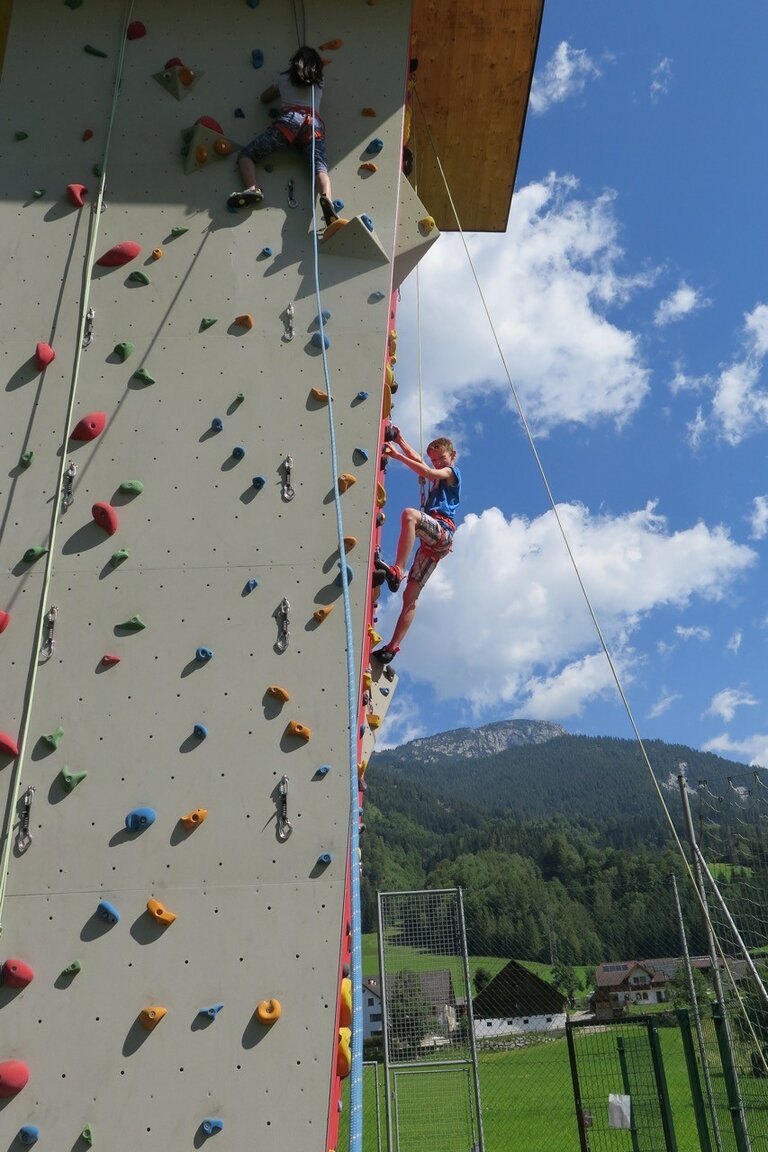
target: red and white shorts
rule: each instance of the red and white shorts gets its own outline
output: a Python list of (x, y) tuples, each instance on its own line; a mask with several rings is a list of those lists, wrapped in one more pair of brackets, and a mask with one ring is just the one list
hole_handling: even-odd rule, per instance
[(446, 524), (422, 511), (416, 530), (416, 535), (421, 542), (408, 575), (408, 580), (413, 581), (423, 587), (434, 571), (439, 561), (452, 550), (453, 533)]

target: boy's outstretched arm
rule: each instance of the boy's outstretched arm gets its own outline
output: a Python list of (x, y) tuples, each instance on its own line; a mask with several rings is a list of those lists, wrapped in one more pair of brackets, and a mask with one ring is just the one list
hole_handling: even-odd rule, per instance
[(389, 458), (402, 462), (418, 475), (434, 481), (451, 478), (455, 474), (451, 465), (437, 469), (427, 464), (415, 453), (413, 458), (395, 450), (391, 444), (384, 444), (384, 452)]
[(424, 462), (419, 453), (407, 443), (407, 442), (398, 428), (397, 431), (395, 441), (400, 447), (405, 455), (415, 461)]

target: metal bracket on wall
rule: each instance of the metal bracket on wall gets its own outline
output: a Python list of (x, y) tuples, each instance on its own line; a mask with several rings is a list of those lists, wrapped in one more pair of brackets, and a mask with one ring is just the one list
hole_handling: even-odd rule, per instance
[(50, 659), (54, 652), (55, 648), (55, 643), (54, 634), (56, 621), (59, 610), (57, 606), (52, 605), (46, 615), (43, 624), (43, 637), (39, 655), (40, 660), (44, 661)]
[(278, 626), (279, 630), (276, 645), (277, 651), (281, 653), (287, 650), (289, 643), (289, 617), (290, 605), (288, 600), (284, 596), (275, 614), (278, 620)]
[(74, 480), (78, 470), (74, 461), (70, 461), (69, 465), (65, 473), (62, 488), (62, 493), (61, 504), (62, 512), (64, 512), (71, 506), (74, 501), (73, 490)]

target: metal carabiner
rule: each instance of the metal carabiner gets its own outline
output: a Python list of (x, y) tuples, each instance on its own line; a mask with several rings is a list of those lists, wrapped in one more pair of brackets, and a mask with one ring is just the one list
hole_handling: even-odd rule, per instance
[(279, 632), (276, 647), (277, 651), (281, 653), (287, 650), (289, 643), (289, 615), (290, 605), (288, 600), (284, 596), (275, 614), (278, 618), (279, 624)]
[(95, 311), (93, 307), (90, 307), (87, 312), (82, 346), (83, 349), (87, 349), (90, 345), (93, 338), (93, 334)]
[(291, 301), (286, 308), (284, 314), (284, 324), (285, 330), (283, 339), (287, 342), (293, 341), (294, 335), (294, 321), (295, 311), (293, 303)]
[(29, 830), (32, 799), (36, 790), (31, 785), (27, 789), (22, 798), (22, 807), (17, 835), (16, 847), (19, 854), (23, 854), (28, 849), (32, 842), (32, 837)]
[(292, 831), (292, 825), (288, 819), (287, 812), (288, 777), (284, 775), (279, 782), (278, 791), (277, 837), (282, 842), (286, 842)]
[(52, 605), (45, 617), (43, 627), (43, 638), (39, 654), (40, 661), (48, 660), (54, 654), (55, 647), (54, 631), (59, 608)]
[(72, 504), (74, 500), (73, 491), (74, 480), (78, 470), (77, 465), (71, 460), (65, 474), (62, 489), (62, 512), (65, 512)]
[(288, 455), (283, 462), (284, 478), (281, 490), (282, 499), (289, 502), (294, 498), (295, 494), (291, 481), (292, 477), (293, 463), (292, 457)]
[(287, 187), (288, 195), (287, 203), (289, 208), (294, 209), (298, 207), (298, 203), (294, 196), (294, 179), (289, 179)]

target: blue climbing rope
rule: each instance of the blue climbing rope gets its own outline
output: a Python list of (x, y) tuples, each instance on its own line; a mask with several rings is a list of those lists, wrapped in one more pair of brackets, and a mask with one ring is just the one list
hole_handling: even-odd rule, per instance
[(351, 1054), (349, 1123), (349, 1152), (361, 1152), (363, 1127), (362, 1074), (363, 1053), (362, 1042), (362, 950), (359, 845), (360, 808), (357, 762), (357, 696), (354, 657), (354, 646), (342, 509), (338, 482), (339, 474), (330, 374), (328, 365), (319, 277), (319, 253), (317, 231), (314, 121), (315, 117), (314, 88), (312, 86), (312, 143), (311, 156), (312, 178), (312, 224), (315, 291), (324, 381), (327, 394), (331, 459), (346, 640), (349, 731), (349, 776), (350, 798), (349, 853), (351, 912), (352, 1039)]

